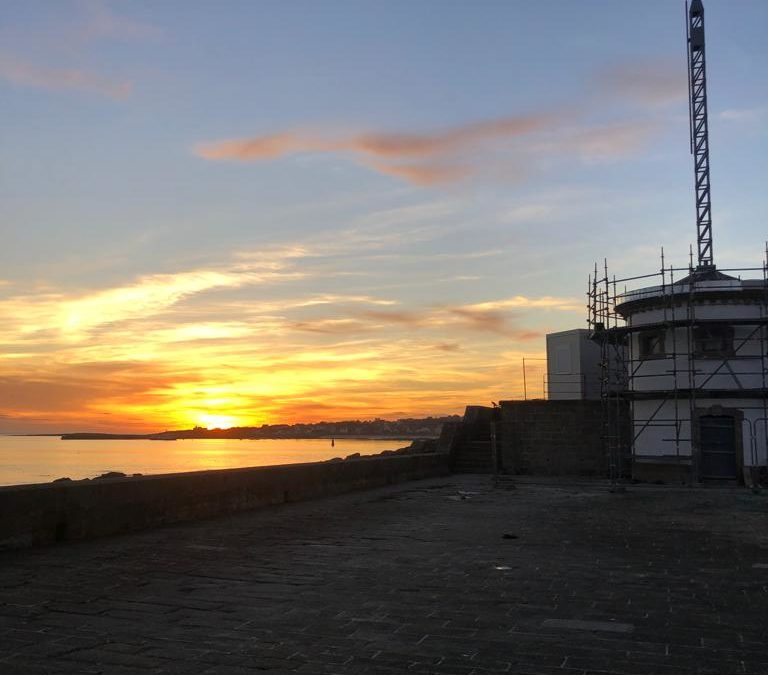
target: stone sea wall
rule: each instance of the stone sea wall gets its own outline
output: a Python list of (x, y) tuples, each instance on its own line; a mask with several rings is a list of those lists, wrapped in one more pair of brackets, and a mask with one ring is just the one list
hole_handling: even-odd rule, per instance
[(86, 539), (227, 514), (265, 506), (323, 497), (405, 481), (449, 474), (449, 457), (443, 453), (415, 454), (411, 452), (314, 463), (117, 478), (85, 481), (66, 481), (35, 485), (0, 487), (0, 549), (20, 548), (57, 542)]

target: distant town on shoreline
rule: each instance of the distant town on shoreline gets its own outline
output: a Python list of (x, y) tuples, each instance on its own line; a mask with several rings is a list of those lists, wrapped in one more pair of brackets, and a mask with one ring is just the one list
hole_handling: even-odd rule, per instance
[(438, 437), (445, 422), (456, 422), (462, 418), (458, 414), (449, 416), (387, 420), (382, 419), (290, 424), (265, 424), (258, 427), (233, 427), (224, 429), (197, 427), (186, 430), (173, 430), (147, 434), (101, 433), (83, 432), (62, 434), (61, 439), (67, 440), (147, 439), (152, 440), (209, 439), (269, 439), (292, 438), (398, 438), (406, 439)]

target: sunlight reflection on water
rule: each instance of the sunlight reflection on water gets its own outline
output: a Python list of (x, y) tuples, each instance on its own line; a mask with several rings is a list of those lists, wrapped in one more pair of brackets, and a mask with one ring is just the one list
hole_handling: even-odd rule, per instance
[(61, 441), (58, 437), (22, 437), (0, 436), (0, 485), (49, 482), (59, 477), (68, 477), (73, 479), (92, 478), (108, 471), (120, 471), (129, 475), (134, 473), (151, 474), (322, 461), (355, 453), (374, 454), (406, 446), (410, 443), (401, 439), (377, 440), (337, 439), (333, 448), (329, 439), (269, 439), (247, 440), (192, 439), (176, 441), (116, 440)]

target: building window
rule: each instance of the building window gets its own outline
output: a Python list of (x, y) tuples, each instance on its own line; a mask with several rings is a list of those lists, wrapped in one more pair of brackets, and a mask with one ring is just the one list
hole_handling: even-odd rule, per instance
[(644, 359), (649, 358), (659, 358), (664, 357), (666, 353), (665, 348), (665, 331), (661, 330), (650, 330), (648, 331), (642, 331), (639, 335), (639, 346), (640, 358)]
[(701, 326), (694, 328), (694, 352), (696, 356), (703, 357), (725, 357), (734, 355), (734, 330), (732, 326), (714, 325), (710, 326)]

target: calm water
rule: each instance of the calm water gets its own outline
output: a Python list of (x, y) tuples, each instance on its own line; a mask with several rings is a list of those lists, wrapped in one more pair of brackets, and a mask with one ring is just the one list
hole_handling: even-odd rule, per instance
[(126, 473), (156, 474), (189, 471), (310, 462), (345, 456), (353, 453), (372, 454), (407, 446), (410, 441), (337, 439), (334, 447), (326, 439), (228, 440), (196, 439), (171, 441), (117, 440), (62, 441), (57, 437), (18, 437), (0, 436), (0, 485), (49, 482), (59, 477), (68, 477), (73, 479), (92, 478), (108, 471), (120, 471)]

